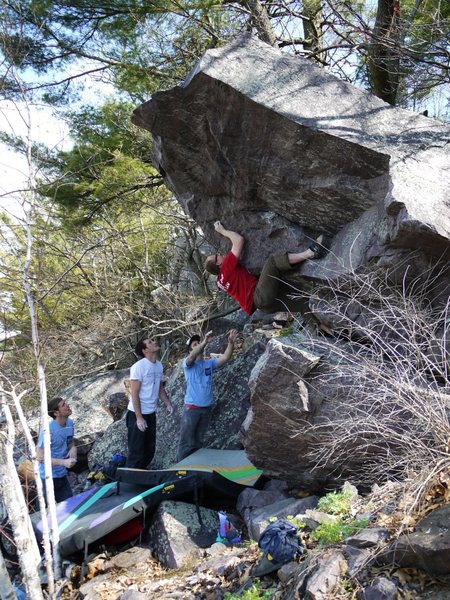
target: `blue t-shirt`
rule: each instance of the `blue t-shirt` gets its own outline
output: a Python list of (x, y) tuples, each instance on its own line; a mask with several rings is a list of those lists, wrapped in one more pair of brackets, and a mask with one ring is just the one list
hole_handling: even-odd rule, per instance
[(188, 366), (185, 359), (183, 363), (184, 373), (186, 378), (187, 384), (185, 399), (185, 404), (190, 404), (202, 407), (209, 407), (213, 402), (213, 378), (212, 373), (217, 367), (218, 360), (216, 358), (212, 359), (205, 359), (197, 358), (191, 366)]
[[(65, 426), (61, 426), (56, 420), (52, 419), (49, 422), (50, 438), (51, 443), (50, 448), (52, 458), (58, 458), (62, 459), (66, 458), (73, 442), (74, 432), (74, 425), (72, 420), (69, 417), (66, 422)], [(64, 477), (67, 473), (66, 467), (59, 465), (52, 465), (52, 478)], [(39, 434), (38, 442), (37, 446), (42, 449), (44, 445), (43, 434), (42, 429)], [(45, 477), (44, 463), (39, 463), (39, 469), (41, 477)]]

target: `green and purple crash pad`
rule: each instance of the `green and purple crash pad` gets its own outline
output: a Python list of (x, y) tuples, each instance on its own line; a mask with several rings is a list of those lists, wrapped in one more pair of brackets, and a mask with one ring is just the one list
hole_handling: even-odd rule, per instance
[[(57, 505), (57, 518), (59, 526), (61, 556), (68, 557), (86, 551), (89, 546), (140, 515), (144, 521), (145, 514), (149, 509), (153, 511), (165, 499), (196, 499), (199, 491), (221, 499), (235, 499), (243, 488), (256, 485), (262, 473), (251, 464), (244, 451), (201, 449), (166, 470), (151, 471), (136, 469), (118, 468), (117, 473), (118, 481), (99, 486), (95, 486)], [(38, 512), (32, 516), (33, 525), (39, 539), (42, 535), (42, 523)]]

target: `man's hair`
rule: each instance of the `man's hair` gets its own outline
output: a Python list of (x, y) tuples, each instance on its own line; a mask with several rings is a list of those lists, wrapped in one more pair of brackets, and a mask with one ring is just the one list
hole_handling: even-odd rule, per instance
[(48, 402), (48, 414), (51, 418), (55, 418), (55, 412), (58, 411), (59, 403), (64, 400), (62, 397), (56, 397), (54, 398)]
[(218, 266), (215, 261), (215, 257), (208, 257), (205, 261), (204, 266), (206, 271), (214, 275), (218, 275), (220, 274), (220, 270)]
[(146, 337), (138, 341), (135, 347), (135, 354), (140, 358), (141, 358), (145, 355), (143, 355), (143, 350), (146, 349), (146, 345), (145, 341), (151, 338)]
[(188, 339), (187, 343), (187, 347), (189, 352), (191, 351), (191, 346), (194, 341), (200, 342), (201, 340), (201, 339), (200, 335), (196, 334), (195, 334)]

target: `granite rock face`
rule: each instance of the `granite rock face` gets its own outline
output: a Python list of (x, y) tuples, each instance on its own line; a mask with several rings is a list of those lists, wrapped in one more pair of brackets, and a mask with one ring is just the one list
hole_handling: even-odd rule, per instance
[(428, 256), (439, 256), (448, 249), (450, 233), (450, 128), (429, 118), (390, 106), (379, 99), (336, 78), (307, 60), (287, 55), (250, 36), (242, 36), (222, 48), (207, 51), (182, 86), (158, 93), (134, 111), (132, 122), (152, 132), (154, 140), (153, 161), (182, 206), (199, 224), (212, 241), (221, 242), (214, 233), (213, 224), (219, 217), (227, 228), (241, 232), (249, 240), (245, 260), (248, 267), (257, 273), (269, 253), (287, 248), (293, 250), (304, 247), (311, 236), (323, 231), (335, 237), (330, 256), (322, 261), (312, 261), (302, 267), (300, 274), (306, 277), (323, 278), (383, 256), (387, 247), (420, 249)]
[[(229, 449), (240, 449), (242, 445), (239, 435), (241, 427), (250, 406), (250, 391), (248, 383), (249, 375), (265, 348), (262, 342), (258, 341), (214, 373), (214, 396), (216, 405), (213, 410), (211, 421), (205, 437), (205, 447)], [(176, 454), (180, 431), (180, 424), (186, 387), (181, 360), (167, 381), (167, 391), (175, 410), (173, 415), (169, 416), (163, 403), (159, 401), (157, 411), (157, 436), (155, 457), (151, 464), (151, 469), (163, 469), (176, 463)], [(124, 415), (120, 420), (113, 422), (111, 415), (107, 414), (107, 426), (104, 435), (96, 441), (89, 454), (89, 464), (91, 468), (95, 465), (107, 463), (117, 453), (127, 455), (127, 430)], [(216, 337), (211, 346), (206, 348), (207, 352), (214, 351), (223, 352), (226, 345), (226, 335)], [(119, 375), (125, 380), (129, 375), (129, 370), (125, 370)]]
[[(392, 472), (399, 476), (399, 465), (406, 465), (409, 452), (406, 440), (410, 438), (412, 447), (432, 447), (435, 442), (423, 426), (414, 407), (423, 405), (423, 414), (427, 414), (428, 406), (438, 406), (445, 410), (439, 390), (432, 392), (425, 386), (416, 388), (411, 384), (405, 388), (396, 384), (397, 373), (391, 365), (373, 362), (373, 354), (370, 348), (347, 341), (335, 340), (331, 343), (300, 333), (272, 339), (250, 375), (251, 408), (243, 425), (241, 437), (248, 456), (255, 466), (263, 470), (266, 476), (286, 479), (291, 487), (314, 492), (342, 486), (346, 480), (367, 491), (376, 483), (382, 470), (384, 474)], [(414, 432), (414, 437), (405, 436), (403, 444), (396, 443), (397, 430)], [(381, 384), (380, 373), (386, 382)]]
[[(241, 425), (244, 420), (250, 405), (250, 390), (248, 384), (248, 378), (253, 367), (264, 351), (264, 346), (260, 343), (256, 343), (244, 353), (240, 354), (214, 373), (214, 393), (215, 405), (204, 442), (205, 447), (228, 449), (240, 449), (242, 445), (239, 436)], [(157, 414), (157, 438), (155, 459), (152, 464), (152, 469), (163, 469), (175, 463), (186, 384), (181, 361), (167, 383), (167, 391), (175, 408), (175, 413), (172, 417), (168, 417), (164, 406), (159, 406)], [(205, 351), (210, 352), (208, 346)]]
[(219, 523), (217, 512), (203, 507), (199, 507), (202, 522), (199, 521), (195, 505), (182, 502), (163, 501), (159, 506), (152, 520), (149, 530), (150, 545), (153, 549), (158, 560), (165, 566), (169, 568), (180, 568), (186, 565), (195, 558), (200, 556), (200, 548), (210, 547), (216, 539)]
[(127, 430), (125, 417), (118, 421), (115, 421), (106, 429), (105, 434), (96, 441), (92, 447), (88, 455), (88, 463), (91, 471), (98, 465), (107, 465), (115, 454), (120, 454), (127, 456), (128, 449), (127, 436)]
[(124, 380), (129, 377), (129, 369), (109, 371), (75, 384), (63, 390), (60, 395), (69, 402), (72, 409), (72, 416), (75, 426), (75, 434), (76, 438), (97, 433), (103, 433), (109, 425), (114, 421), (108, 409), (108, 399), (112, 394), (125, 393)]

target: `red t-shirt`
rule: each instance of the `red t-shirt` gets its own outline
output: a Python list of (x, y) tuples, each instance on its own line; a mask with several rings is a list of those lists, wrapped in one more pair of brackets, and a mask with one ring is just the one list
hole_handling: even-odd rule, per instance
[(247, 314), (250, 315), (255, 311), (253, 300), (254, 291), (258, 282), (258, 278), (250, 273), (248, 270), (239, 263), (239, 259), (230, 251), (226, 256), (223, 263), (220, 268), (220, 273), (217, 279), (217, 284), (219, 288), (226, 292), (236, 300)]

